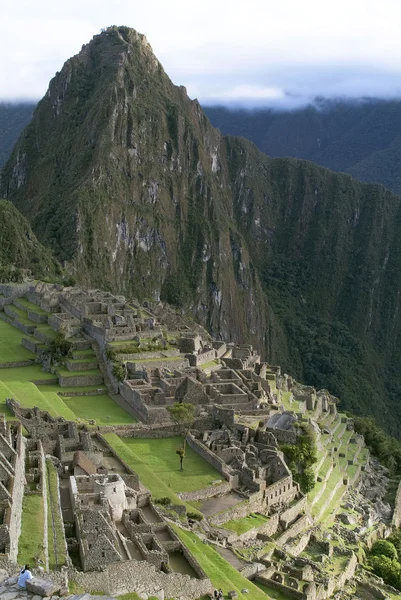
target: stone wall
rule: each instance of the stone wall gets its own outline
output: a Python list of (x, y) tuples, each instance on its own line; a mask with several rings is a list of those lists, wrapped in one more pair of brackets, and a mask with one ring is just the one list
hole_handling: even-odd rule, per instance
[(231, 487), (238, 487), (238, 476), (231, 474), (229, 469), (225, 463), (205, 446), (197, 440), (194, 437), (191, 433), (188, 433), (187, 438), (187, 442), (190, 447), (205, 460), (210, 464), (230, 483)]
[(278, 538), (277, 543), (282, 546), (290, 539), (296, 537), (300, 533), (304, 531), (311, 526), (311, 518), (307, 515), (303, 515), (298, 519)]
[(279, 516), (277, 512), (269, 517), (268, 521), (262, 525), (258, 527), (253, 528), (239, 535), (230, 536), (228, 541), (232, 543), (233, 546), (240, 545), (241, 547), (243, 543), (257, 538), (258, 536), (262, 539), (269, 538), (274, 535), (277, 531), (279, 523)]
[(176, 600), (194, 600), (212, 591), (211, 581), (206, 578), (197, 579), (178, 573), (172, 573), (166, 574), (147, 562), (132, 560), (107, 565), (102, 572), (90, 572), (84, 573), (69, 569), (69, 580), (75, 582), (84, 588), (88, 593), (101, 591), (110, 595), (119, 595), (134, 591), (139, 594), (143, 593), (153, 595), (163, 590), (166, 598), (176, 598)]
[(84, 376), (79, 374), (70, 376), (65, 376), (59, 375), (58, 377), (60, 387), (75, 387), (73, 386), (83, 387), (97, 385), (103, 385), (103, 376), (99, 373), (100, 374), (88, 375)]
[(201, 500), (217, 496), (223, 495), (227, 493), (231, 490), (231, 486), (229, 482), (214, 485), (198, 490), (192, 492), (178, 493), (178, 495), (183, 501), (196, 500)]
[(292, 480), (292, 476), (287, 476), (274, 483), (270, 485), (266, 488), (265, 493), (266, 501), (269, 506), (291, 500), (297, 492), (297, 488), (293, 485)]
[(304, 509), (306, 505), (307, 501), (307, 497), (302, 495), (301, 499), (296, 502), (291, 506), (280, 514), (280, 523), (285, 530), (289, 526)]
[(6, 304), (11, 304), (15, 298), (21, 297), (26, 295), (30, 287), (30, 283), (10, 284), (4, 283), (6, 284), (0, 284), (0, 310), (2, 310)]
[(18, 542), (21, 531), (21, 518), (25, 479), (25, 463), (26, 439), (22, 435), (18, 434), (17, 443), (17, 455), (14, 466), (15, 472), (12, 493), (12, 504), (10, 514), (9, 528), (10, 540), (10, 548), (9, 557), (11, 561), (16, 562), (18, 553)]
[[(237, 520), (245, 517), (254, 512), (266, 512), (266, 506), (263, 500), (262, 494), (259, 493), (253, 502), (247, 499), (235, 505), (208, 518), (210, 523), (217, 526), (231, 520)], [(272, 518), (277, 518), (277, 524), (278, 522), (278, 516), (272, 515)]]

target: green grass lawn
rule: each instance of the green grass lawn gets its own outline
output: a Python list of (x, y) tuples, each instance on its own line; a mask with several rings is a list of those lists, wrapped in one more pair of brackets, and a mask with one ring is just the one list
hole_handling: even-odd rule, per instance
[(222, 525), (223, 528), (231, 530), (235, 532), (239, 535), (248, 531), (253, 528), (261, 526), (269, 520), (266, 516), (259, 514), (252, 513), (246, 517), (240, 519), (228, 521)]
[(25, 381), (9, 381), (7, 384), (8, 389), (12, 392), (12, 397), (16, 400), (25, 408), (32, 408), (37, 405), (40, 409), (48, 411), (53, 416), (63, 416), (67, 419), (73, 419), (74, 415), (57, 395), (58, 394), (51, 393), (46, 395), (42, 394), (40, 390), (33, 383)]
[[(0, 363), (14, 362), (34, 359), (35, 355), (29, 350), (22, 346), (21, 341), (23, 336), (22, 332), (0, 319)], [(2, 379), (1, 370), (0, 371), (0, 379)]]
[(43, 562), (45, 558), (43, 550), (44, 534), (44, 512), (43, 497), (40, 495), (25, 495), (23, 500), (22, 515), (21, 534), (19, 540), (18, 551), (18, 564), (35, 563), (34, 557), (39, 556)]
[(125, 444), (116, 434), (112, 433), (104, 434), (104, 437), (121, 458), (124, 461), (140, 476), (141, 482), (149, 489), (150, 489), (155, 499), (163, 497), (169, 497), (172, 504), (184, 505), (184, 503), (165, 482), (163, 478), (158, 477), (147, 464), (137, 457), (132, 451), (129, 445)]
[(47, 380), (53, 380), (57, 377), (53, 374), (44, 372), (40, 365), (33, 364), (25, 367), (6, 368), (0, 369), (0, 380), (6, 383), (10, 381), (24, 381)]
[(183, 437), (178, 437), (155, 439), (146, 439), (122, 438), (123, 442), (129, 447), (137, 462), (135, 469), (146, 487), (150, 489), (152, 493), (157, 494), (157, 487), (154, 491), (148, 485), (146, 479), (147, 471), (142, 473), (142, 467), (146, 466), (154, 476), (162, 480), (174, 493), (194, 491), (211, 485), (213, 481), (221, 479), (221, 475), (187, 445), (183, 471), (180, 471), (179, 457), (176, 453), (177, 448), (183, 445)]
[[(228, 592), (233, 590), (237, 591), (239, 600), (266, 600), (266, 595), (255, 585), (249, 580), (242, 575), (224, 559), (217, 552), (214, 548), (204, 543), (193, 533), (182, 529), (174, 524), (172, 527), (181, 540), (197, 560), (202, 568), (210, 579), (215, 588), (221, 588), (225, 594), (224, 598), (228, 598)], [(247, 587), (249, 594), (242, 594), (240, 590)]]
[(57, 336), (57, 331), (53, 330), (51, 326), (45, 323), (43, 324), (37, 324), (35, 331), (39, 331), (45, 335), (48, 339), (54, 340)]
[(72, 411), (77, 418), (87, 420), (95, 420), (97, 425), (113, 425), (131, 423), (136, 422), (136, 419), (119, 406), (114, 400), (107, 395), (94, 395), (92, 396), (85, 396), (63, 397), (63, 400), (68, 408)]
[(66, 550), (64, 538), (64, 529), (61, 517), (59, 504), (58, 480), (56, 470), (51, 460), (46, 460), (46, 467), (48, 500), (48, 537), (49, 565), (50, 569), (55, 569), (66, 563)]

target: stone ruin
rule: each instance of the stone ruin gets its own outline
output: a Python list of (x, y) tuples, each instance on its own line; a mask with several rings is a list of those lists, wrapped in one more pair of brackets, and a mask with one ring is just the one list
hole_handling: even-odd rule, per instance
[[(151, 438), (162, 434), (171, 424), (167, 408), (175, 402), (189, 402), (195, 405), (196, 420), (187, 438), (188, 445), (220, 472), (222, 480), (207, 489), (180, 495), (183, 500), (211, 500), (236, 496), (236, 503), (221, 512), (207, 517), (204, 533), (216, 543), (233, 548), (274, 539), (284, 556), (261, 556), (260, 580), (292, 596), (312, 600), (327, 597), (338, 583), (323, 581), (313, 564), (303, 563), (300, 557), (288, 562), (288, 554), (296, 558), (310, 541), (314, 524), (306, 509), (306, 501), (287, 466), (278, 445), (296, 443), (300, 422), (315, 430), (320, 449), (342, 422), (337, 415), (337, 400), (326, 391), (300, 385), (275, 366), (264, 362), (252, 347), (212, 339), (201, 327), (185, 325), (175, 314), (160, 305), (142, 306), (106, 292), (38, 284), (25, 287), (26, 297), (49, 313), (34, 318), (45, 319), (53, 329), (81, 340), (82, 350), (95, 342), (99, 350), (96, 354), (110, 387), (120, 395), (143, 424), (129, 426), (129, 436), (145, 427)], [(180, 541), (139, 481), (139, 477), (113, 454), (100, 433), (33, 408), (25, 409), (9, 398), (6, 403), (32, 437), (27, 443), (21, 432), (21, 426), (0, 424), (0, 508), (2, 519), (0, 526), (0, 552), (16, 560), (18, 532), (24, 486), (39, 491), (44, 485), (43, 464), (45, 454), (51, 455), (59, 473), (61, 488), (67, 482), (71, 507), (62, 509), (67, 523), (74, 523), (75, 536), (67, 542), (78, 547), (84, 578), (102, 569), (113, 579), (122, 564), (139, 580), (144, 574), (166, 590), (189, 589), (168, 564), (170, 553), (178, 552), (185, 556), (194, 572), (188, 597), (194, 598), (209, 590), (210, 585), (200, 567)], [(259, 527), (240, 535), (231, 534), (221, 526), (227, 521), (247, 516), (252, 512), (260, 513), (268, 520)], [(120, 383), (114, 379), (108, 355), (116, 343), (127, 344), (126, 354), (119, 353), (119, 359), (125, 363), (127, 378)], [(354, 464), (363, 444), (355, 433), (348, 442), (356, 446), (354, 456), (347, 457), (348, 464)], [(352, 575), (356, 563), (354, 555), (347, 556), (344, 581)], [(19, 303), (11, 293), (1, 301), (6, 314), (12, 314), (11, 302)], [(148, 352), (144, 340), (155, 340), (156, 349)], [(345, 523), (340, 520), (334, 525), (341, 533)], [(352, 422), (346, 419), (346, 431), (352, 431)], [(389, 518), (385, 507), (380, 507), (384, 519)], [(354, 482), (343, 479), (342, 484), (351, 487)], [(335, 454), (337, 448), (330, 448), (328, 455)], [(380, 505), (381, 495), (373, 499)]]

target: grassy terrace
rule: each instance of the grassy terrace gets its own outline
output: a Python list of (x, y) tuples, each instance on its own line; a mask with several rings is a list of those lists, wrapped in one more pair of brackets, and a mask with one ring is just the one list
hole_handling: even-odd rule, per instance
[(97, 396), (78, 396), (63, 398), (66, 405), (74, 414), (75, 418), (86, 420), (95, 420), (97, 425), (115, 425), (133, 423), (137, 420), (124, 410), (107, 395), (99, 395)]
[(218, 360), (213, 360), (202, 364), (201, 366), (200, 364), (200, 368), (205, 370), (212, 369), (216, 367), (220, 364)]
[(34, 557), (39, 556), (44, 562), (45, 558), (43, 550), (44, 534), (44, 508), (43, 497), (40, 495), (25, 495), (23, 500), (22, 515), (21, 533), (18, 546), (18, 563), (22, 565), (28, 563), (35, 563)]
[(49, 314), (38, 306), (38, 305), (32, 303), (26, 299), (24, 298), (18, 298), (18, 303), (22, 305), (27, 308), (26, 309), (36, 313), (37, 314), (41, 315), (45, 315)]
[[(0, 320), (0, 364), (3, 363), (22, 361), (34, 359), (34, 354), (22, 346), (21, 342), (22, 336), (21, 332), (4, 321)], [(1, 372), (0, 377), (1, 379)]]
[(256, 527), (259, 527), (268, 521), (268, 517), (264, 516), (260, 514), (256, 514), (252, 513), (246, 517), (236, 520), (232, 520), (228, 521), (222, 525), (223, 528), (231, 530), (235, 532), (239, 535), (248, 531)]
[(59, 367), (61, 368), (57, 368), (57, 372), (60, 376), (65, 377), (87, 376), (95, 375), (99, 375), (100, 373), (99, 369), (95, 369), (75, 371), (70, 371), (63, 367)]
[[(115, 425), (135, 422), (135, 419), (119, 406), (106, 394), (98, 395), (99, 390), (105, 391), (105, 385), (78, 387), (70, 386), (61, 388), (57, 382), (57, 375), (43, 372), (40, 365), (34, 364), (25, 367), (5, 368), (0, 368), (0, 412), (6, 414), (6, 418), (13, 418), (11, 413), (5, 404), (5, 398), (11, 397), (18, 401), (23, 407), (30, 408), (37, 406), (41, 409), (48, 411), (53, 417), (61, 416), (68, 420), (95, 420), (97, 425)], [(22, 337), (27, 337), (23, 333), (7, 323), (0, 320), (0, 362), (12, 362), (34, 358), (34, 354), (25, 349), (21, 343)], [(99, 370), (83, 371), (72, 373), (62, 368), (63, 375), (69, 376), (91, 374), (100, 374)], [(69, 392), (73, 393), (78, 392), (92, 392), (87, 396), (68, 396)], [(35, 384), (34, 381), (48, 381), (49, 384)], [(47, 325), (40, 325), (39, 328), (50, 327)], [(59, 391), (67, 396), (58, 396)], [(92, 350), (82, 350), (84, 354)]]
[(66, 560), (66, 551), (64, 539), (64, 529), (61, 517), (59, 503), (59, 495), (57, 483), (58, 480), (56, 471), (52, 461), (46, 460), (47, 478), (48, 508), (48, 539), (49, 565), (50, 569), (55, 569), (60, 566), (65, 564)]
[[(228, 599), (228, 592), (232, 590), (236, 591), (240, 600), (266, 600), (266, 595), (260, 589), (233, 567), (225, 560), (209, 545), (204, 543), (193, 533), (182, 529), (174, 524), (172, 527), (181, 540), (198, 561), (215, 588), (221, 588), (224, 593), (224, 598)], [(246, 588), (249, 590), (249, 594), (242, 594), (240, 590)]]

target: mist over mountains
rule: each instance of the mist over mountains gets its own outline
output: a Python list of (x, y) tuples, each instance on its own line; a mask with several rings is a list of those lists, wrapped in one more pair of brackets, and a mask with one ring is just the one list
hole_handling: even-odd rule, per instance
[[(382, 184), (397, 194), (401, 194), (401, 101), (377, 99), (343, 100), (317, 99), (313, 104), (292, 110), (278, 110), (270, 108), (252, 109), (238, 109), (221, 106), (204, 106), (203, 109), (213, 125), (221, 130), (224, 135), (244, 136), (257, 145), (260, 150), (273, 157), (292, 157), (309, 160), (332, 170), (347, 173), (362, 181)], [(20, 133), (28, 123), (36, 106), (33, 102), (21, 103), (0, 103), (0, 168), (5, 163)]]
[(214, 126), (219, 128), (224, 135), (233, 135), (246, 137), (256, 144), (258, 148), (270, 156), (279, 157), (289, 156), (309, 160), (335, 171), (345, 172), (362, 181), (377, 183), (381, 183), (396, 193), (401, 193), (401, 101), (397, 100), (390, 101), (377, 99), (356, 101), (347, 100), (319, 100), (313, 105), (292, 111), (275, 111), (270, 109), (252, 110), (234, 110), (223, 107), (205, 107), (204, 110)]
[[(198, 102), (189, 99), (184, 88), (173, 85), (144, 37), (128, 27), (112, 27), (96, 36), (56, 74), (1, 172), (0, 195), (12, 202), (29, 222), (37, 238), (82, 284), (120, 292), (141, 299), (166, 300), (205, 325), (215, 336), (255, 344), (270, 363), (277, 363), (304, 383), (326, 388), (341, 398), (344, 407), (360, 414), (372, 414), (393, 433), (401, 435), (401, 305), (401, 199), (382, 186), (364, 184), (351, 177), (296, 158), (270, 158), (243, 137), (224, 136), (210, 124)], [(256, 135), (259, 145), (268, 141), (270, 153), (286, 154), (293, 148), (310, 160), (313, 154), (329, 152), (332, 169), (345, 169), (344, 152), (355, 167), (396, 143), (400, 103), (348, 105), (340, 103), (327, 112), (310, 108), (292, 113), (242, 113), (238, 134)], [(206, 109), (212, 120), (235, 119), (227, 110)]]

